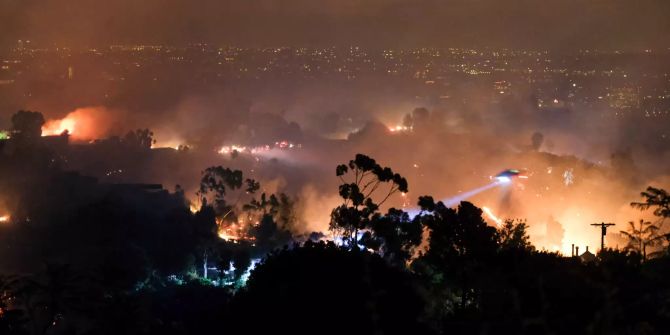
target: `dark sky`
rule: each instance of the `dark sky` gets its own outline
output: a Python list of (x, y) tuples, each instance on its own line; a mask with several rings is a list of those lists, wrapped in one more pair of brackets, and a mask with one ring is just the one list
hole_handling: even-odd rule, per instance
[(130, 42), (172, 43), (177, 44), (199, 41), (251, 45), (318, 45), (347, 44), (385, 46), (500, 46), (560, 49), (589, 47), (612, 48), (670, 48), (670, 0), (0, 0), (0, 44), (14, 43), (19, 38), (40, 42), (74, 46)]

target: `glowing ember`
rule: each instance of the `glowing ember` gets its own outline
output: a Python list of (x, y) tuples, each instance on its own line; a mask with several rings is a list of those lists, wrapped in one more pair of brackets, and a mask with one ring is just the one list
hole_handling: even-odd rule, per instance
[(245, 146), (241, 146), (234, 145), (230, 146), (223, 146), (218, 152), (218, 153), (223, 154), (229, 154), (235, 152), (241, 153), (247, 151), (247, 148)]
[(413, 128), (409, 127), (399, 125), (394, 127), (389, 127), (389, 131), (392, 132), (405, 132), (413, 130), (411, 129)]
[(248, 222), (241, 218), (236, 222), (232, 223), (225, 222), (223, 219), (217, 219), (217, 235), (222, 239), (226, 241), (236, 242), (241, 241), (253, 241), (254, 239), (251, 235), (249, 237), (247, 233), (249, 229)]
[(228, 233), (224, 230), (219, 230), (218, 234), (219, 238), (220, 238), (226, 241), (235, 241), (239, 239), (237, 236)]
[(252, 147), (249, 147), (241, 145), (229, 145), (221, 147), (218, 152), (220, 154), (231, 154), (235, 152), (254, 155), (261, 154), (268, 152), (275, 149), (280, 150), (289, 150), (302, 148), (302, 145), (294, 143), (287, 141), (279, 141), (271, 145), (264, 145)]

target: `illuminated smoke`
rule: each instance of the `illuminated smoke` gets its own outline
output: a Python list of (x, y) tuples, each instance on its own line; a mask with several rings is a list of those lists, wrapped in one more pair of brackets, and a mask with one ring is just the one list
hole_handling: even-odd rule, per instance
[(60, 135), (67, 132), (73, 140), (90, 140), (102, 138), (108, 135), (111, 128), (111, 119), (110, 114), (106, 108), (102, 107), (88, 107), (84, 108), (80, 108), (68, 114), (63, 119), (48, 120), (42, 128), (42, 136)]

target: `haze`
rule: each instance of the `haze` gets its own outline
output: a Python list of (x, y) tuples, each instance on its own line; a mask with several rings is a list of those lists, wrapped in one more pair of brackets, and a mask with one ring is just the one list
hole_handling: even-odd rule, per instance
[(33, 40), (41, 45), (78, 46), (94, 46), (123, 43), (147, 43), (186, 44), (196, 42), (253, 46), (283, 45), (304, 46), (355, 45), (385, 47), (514, 47), (571, 50), (582, 48), (623, 49), (667, 48), (667, 37), (670, 33), (670, 4), (663, 0), (520, 0), (508, 1), (486, 0), (422, 0), (418, 1), (402, 0), (383, 1), (379, 0), (290, 0), (286, 1), (254, 0), (249, 1), (217, 0), (188, 1), (184, 0), (110, 1), (77, 0), (69, 1), (47, 0), (1, 0), (0, 5), (0, 43), (7, 45), (19, 39)]

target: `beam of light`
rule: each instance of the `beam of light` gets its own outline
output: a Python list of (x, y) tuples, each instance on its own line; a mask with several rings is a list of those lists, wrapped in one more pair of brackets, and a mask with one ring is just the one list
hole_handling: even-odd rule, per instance
[(511, 182), (512, 181), (510, 177), (504, 176), (498, 176), (500, 177), (495, 177), (495, 179), (497, 182), (506, 184)]
[[(453, 197), (444, 199), (442, 201), (446, 207), (451, 207), (457, 205), (461, 202), (487, 190), (494, 188), (501, 185), (509, 184), (512, 180), (508, 177), (499, 177), (494, 181), (488, 184), (472, 190), (465, 192)], [(501, 178), (507, 178), (502, 180)]]
[[(464, 192), (454, 197), (448, 198), (442, 200), (443, 204), (447, 207), (452, 207), (457, 205), (461, 202), (466, 200), (478, 194), (498, 186), (505, 186), (511, 183), (511, 178), (507, 177), (497, 177), (490, 183), (485, 185), (466, 192)], [(407, 209), (406, 211), (411, 219), (421, 213), (421, 209), (417, 208)]]
[(482, 207), (483, 212), (485, 213), (487, 217), (496, 223), (497, 227), (501, 227), (503, 223), (503, 220), (497, 217), (488, 207), (484, 206), (485, 207)]

